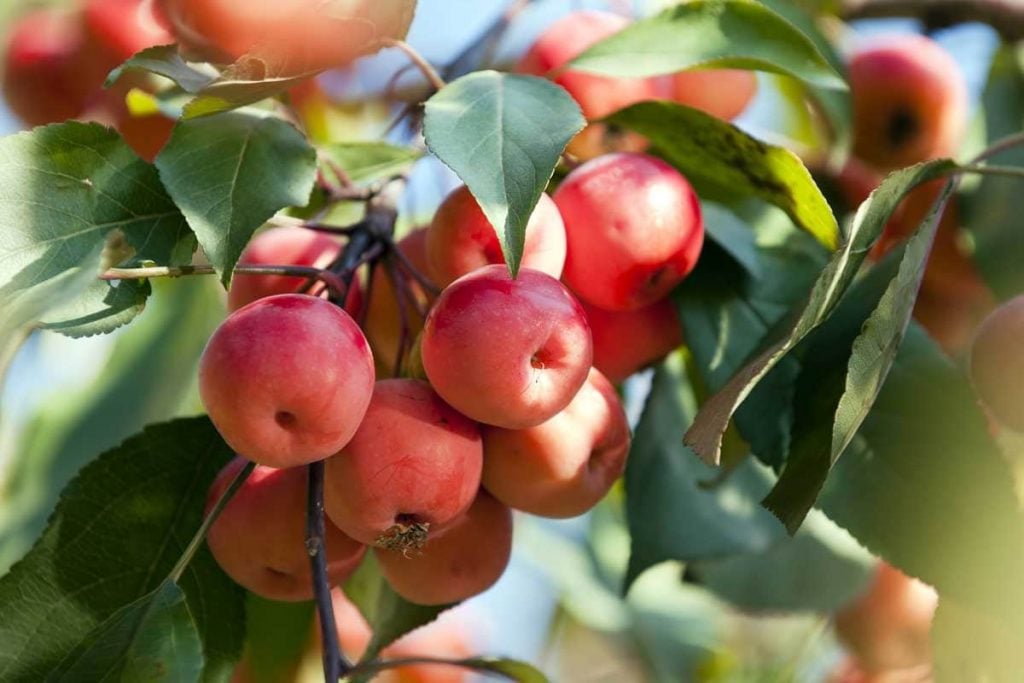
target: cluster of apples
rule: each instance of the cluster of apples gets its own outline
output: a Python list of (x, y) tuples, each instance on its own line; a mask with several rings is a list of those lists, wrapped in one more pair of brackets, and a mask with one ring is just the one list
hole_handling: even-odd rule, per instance
[(151, 160), (169, 137), (174, 121), (157, 113), (143, 116), (132, 116), (125, 104), (125, 95), (130, 88), (145, 85), (141, 80), (124, 79), (114, 88), (105, 91), (103, 84), (110, 71), (142, 49), (175, 41), (149, 3), (144, 0), (81, 0), (69, 7), (36, 9), (22, 16), (12, 27), (8, 35), (2, 82), (4, 96), (13, 113), (28, 125), (42, 125), (75, 118), (113, 125), (140, 156)]
[[(374, 548), (382, 573), (400, 595), (420, 604), (449, 604), (481, 592), (499, 578), (509, 559), (513, 523), (510, 508), (550, 517), (574, 517), (591, 509), (620, 477), (629, 450), (629, 426), (613, 384), (679, 345), (678, 323), (670, 311), (669, 292), (694, 268), (703, 243), (703, 223), (696, 195), (682, 174), (655, 157), (626, 153), (604, 155), (571, 171), (552, 196), (543, 194), (527, 225), (521, 270), (513, 279), (506, 266), (496, 233), (465, 185), (446, 197), (430, 225), (407, 236), (396, 247), (442, 289), (419, 327), (411, 317), (423, 377), (376, 378), (389, 361), (374, 360), (396, 349), (393, 331), (403, 299), (427, 293), (384, 288), (379, 267), (369, 275), (378, 285), (351, 286), (344, 308), (311, 294), (294, 293), (303, 278), (237, 275), (228, 295), (233, 312), (210, 339), (200, 364), (200, 394), (214, 424), (238, 454), (260, 465), (232, 498), (207, 537), (214, 555), (232, 578), (269, 599), (306, 599), (312, 594), (307, 557), (303, 548), (307, 463), (325, 459), (325, 509), (330, 522), (326, 542), (330, 580), (341, 583), (357, 567), (367, 546)], [(336, 258), (342, 245), (326, 234), (302, 228), (275, 228), (261, 234), (249, 246), (241, 262), (325, 266)], [(647, 334), (646, 345), (631, 346), (600, 331), (609, 322), (634, 326), (634, 338)], [(212, 502), (245, 464), (241, 457), (225, 468), (209, 495)]]

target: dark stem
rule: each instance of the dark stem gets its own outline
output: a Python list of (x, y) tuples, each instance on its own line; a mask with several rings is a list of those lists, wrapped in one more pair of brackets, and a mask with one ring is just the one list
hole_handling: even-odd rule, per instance
[(324, 461), (317, 461), (308, 466), (308, 489), (306, 546), (310, 557), (312, 570), (314, 593), (320, 624), (323, 655), (322, 655), (325, 683), (335, 683), (352, 668), (341, 652), (338, 637), (327, 570), (325, 539), (325, 524), (323, 497), (324, 487)]
[(1016, 0), (842, 0), (839, 13), (846, 19), (903, 17), (920, 19), (929, 30), (970, 22), (985, 23), (1000, 33), (1005, 40), (1014, 41), (1024, 38), (1024, 6)]

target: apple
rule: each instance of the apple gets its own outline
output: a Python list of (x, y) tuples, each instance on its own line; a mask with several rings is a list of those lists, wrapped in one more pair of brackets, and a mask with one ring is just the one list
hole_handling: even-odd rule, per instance
[(595, 306), (611, 311), (637, 310), (664, 298), (695, 266), (703, 244), (704, 232), (701, 210), (697, 195), (684, 176), (660, 159), (641, 154), (609, 154), (587, 162), (570, 173), (555, 192), (554, 198), (565, 223), (568, 247), (563, 281), (582, 299)]
[(201, 357), (199, 371), (200, 397), (218, 431), (236, 452), (258, 463), (274, 467), (288, 467), (311, 463), (336, 453), (350, 441), (367, 410), (375, 378), (372, 355), (360, 329), (347, 313), (325, 300), (303, 294), (283, 294), (260, 299), (232, 313), (213, 334)]
[(538, 271), (523, 268), (513, 280), (504, 265), (483, 267), (455, 281), (443, 291), (427, 318), (421, 342), (422, 366), (433, 387), (444, 400), (468, 417), (486, 424), (513, 429), (533, 426), (544, 422), (566, 407), (585, 381), (592, 362), (592, 342), (585, 314), (577, 301), (556, 279)]
[(612, 384), (597, 369), (591, 369), (586, 382), (566, 408), (542, 424), (524, 430), (510, 430), (492, 427), (484, 428), (484, 487), (500, 501), (513, 508), (541, 516), (561, 518), (584, 514), (599, 502), (623, 473), (630, 444), (630, 430), (624, 410)]
[(407, 549), (419, 547), (427, 536), (441, 530), (466, 511), (473, 502), (480, 484), (482, 464), (482, 443), (478, 425), (443, 402), (426, 382), (408, 379), (391, 379), (377, 382), (366, 414), (352, 439), (341, 452), (327, 460), (325, 474), (325, 509), (331, 520), (353, 538), (369, 545)]
[(676, 306), (670, 298), (664, 298), (648, 306), (632, 311), (609, 311), (581, 302), (585, 311), (591, 328), (593, 343), (593, 365), (613, 383), (619, 383), (636, 372), (659, 361), (684, 343), (683, 331)]
[(1016, 432), (1024, 432), (1024, 294), (1002, 304), (985, 319), (978, 329), (970, 350), (970, 375), (975, 391), (990, 415), (998, 422)]

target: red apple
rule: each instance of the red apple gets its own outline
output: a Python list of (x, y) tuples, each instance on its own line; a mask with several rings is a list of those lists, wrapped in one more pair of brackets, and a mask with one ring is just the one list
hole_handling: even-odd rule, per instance
[[(448, 195), (437, 211), (426, 233), (426, 248), (430, 273), (437, 285), (446, 286), (463, 275), (490, 264), (504, 264), (505, 260), (497, 234), (468, 188), (463, 185)], [(520, 266), (544, 272), (556, 278), (561, 276), (566, 254), (565, 228), (557, 208), (551, 198), (543, 193), (526, 227), (526, 239)]]
[[(313, 599), (310, 559), (305, 544), (306, 526), (307, 468), (275, 469), (258, 465), (228, 502), (207, 533), (207, 543), (217, 562), (232, 579), (252, 592), (271, 600), (294, 601)], [(336, 584), (344, 581), (353, 573), (363, 557), (365, 546), (348, 537), (328, 522), (324, 538), (329, 580)], [(208, 495), (207, 509), (212, 507), (247, 463), (243, 458), (234, 458), (219, 474)]]
[(512, 429), (534, 426), (549, 419), (568, 405), (585, 381), (592, 361), (592, 344), (585, 314), (577, 301), (557, 280), (543, 273), (524, 268), (513, 281), (504, 265), (483, 267), (455, 281), (443, 291), (427, 319), (421, 345), (423, 367), (432, 385), (441, 397), (459, 411), (480, 422)]
[(1003, 304), (987, 317), (978, 329), (970, 350), (970, 375), (975, 390), (988, 412), (1001, 424), (1017, 432), (1024, 432), (1024, 294)]
[(469, 508), (481, 483), (482, 447), (479, 426), (442, 401), (426, 382), (407, 379), (377, 381), (366, 415), (352, 439), (342, 451), (326, 461), (325, 508), (332, 521), (358, 541), (381, 547), (415, 548), (421, 545), (427, 534), (441, 530)]
[(703, 244), (704, 229), (699, 201), (688, 181), (676, 170), (661, 160), (646, 155), (630, 154), (610, 154), (591, 161), (577, 168), (567, 176), (553, 196), (565, 223), (568, 245), (563, 281), (584, 301), (610, 311), (637, 310), (664, 298), (695, 266)]
[(683, 332), (676, 306), (669, 297), (643, 308), (632, 311), (608, 311), (582, 302), (591, 328), (594, 349), (593, 360), (594, 367), (599, 370), (613, 383), (619, 383), (636, 372), (659, 361), (684, 343)]
[(351, 439), (367, 410), (375, 377), (372, 356), (362, 332), (348, 314), (325, 300), (301, 294), (282, 294), (258, 300), (231, 314), (213, 334), (202, 355), (199, 371), (199, 391), (204, 404), (217, 429), (236, 452), (256, 462), (274, 467), (291, 467), (323, 459), (339, 451)]
[(630, 445), (630, 432), (626, 416), (614, 387), (598, 370), (592, 369), (586, 382), (566, 408), (541, 425), (521, 430), (510, 430), (493, 427), (484, 429), (484, 486), (491, 494), (510, 507), (545, 517), (573, 517), (588, 511), (600, 501), (623, 472)]
[(682, 71), (668, 78), (668, 98), (681, 104), (695, 108), (727, 121), (731, 121), (743, 112), (756, 95), (758, 85), (756, 76), (752, 71), (728, 69), (698, 69)]
[(485, 491), (481, 491), (470, 509), (441, 534), (431, 537), (424, 548), (417, 553), (404, 553), (391, 550), (374, 549), (382, 574), (396, 592), (411, 602), (423, 605), (439, 605), (457, 602), (481, 593), (495, 583), (503, 573), (510, 559), (512, 538), (512, 515), (508, 507), (500, 503)]

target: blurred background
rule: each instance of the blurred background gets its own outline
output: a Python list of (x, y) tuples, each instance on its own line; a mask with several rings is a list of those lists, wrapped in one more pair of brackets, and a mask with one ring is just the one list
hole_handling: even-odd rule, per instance
[[(867, 587), (875, 560), (822, 514), (808, 522), (809, 553), (767, 558), (758, 566), (709, 566), (698, 586), (675, 562), (664, 563), (642, 574), (625, 599), (621, 590), (629, 561), (630, 541), (623, 514), (620, 488), (603, 505), (584, 518), (558, 522), (523, 516), (517, 520), (514, 563), (497, 586), (445, 617), (461, 624), (468, 651), (510, 656), (538, 663), (558, 681), (731, 681), (825, 681), (845, 657), (832, 632), (829, 612)], [(212, 330), (225, 311), (217, 282), (198, 279), (155, 283), (155, 297), (137, 323), (114, 334), (74, 340), (52, 333), (33, 333), (14, 358), (5, 377), (0, 408), (0, 574), (30, 548), (63, 486), (85, 461), (153, 421), (199, 412), (191, 370), (200, 352), (197, 330)], [(409, 41), (435, 65), (446, 65), (507, 9), (505, 0), (421, 0)], [(354, 71), (321, 76), (323, 88), (343, 103), (331, 122), (334, 137), (375, 140), (385, 133), (391, 111), (359, 101), (406, 66), (406, 57), (392, 51), (362, 61)], [(758, 97), (735, 123), (759, 138), (800, 150), (816, 142), (803, 108), (780, 78), (761, 74)], [(668, 3), (649, 0), (598, 2), (539, 0), (520, 13), (502, 41), (496, 61), (512, 63), (544, 26), (568, 11), (597, 7), (642, 16)], [(933, 35), (957, 58), (969, 85), (973, 107), (983, 87), (998, 39), (988, 27), (969, 25)], [(442, 165), (429, 159), (418, 163), (402, 205), (404, 223), (411, 226), (425, 219), (457, 181)], [(860, 21), (838, 38), (843, 50), (882, 33), (920, 31), (913, 21)], [(794, 613), (777, 612), (764, 592), (799, 591), (808, 586), (804, 608)], [(632, 379), (626, 386), (629, 413), (637, 420), (650, 384), (650, 373)], [(0, 135), (17, 132), (23, 126), (0, 103)], [(797, 585), (781, 586), (764, 579), (772, 570), (796, 575)], [(4, 15), (13, 16), (29, 3), (4, 2)], [(409, 142), (401, 129), (388, 134), (398, 142)]]

